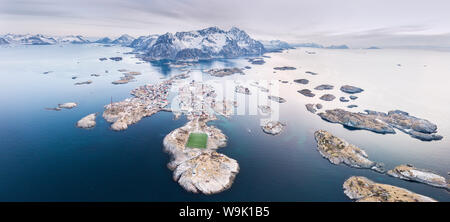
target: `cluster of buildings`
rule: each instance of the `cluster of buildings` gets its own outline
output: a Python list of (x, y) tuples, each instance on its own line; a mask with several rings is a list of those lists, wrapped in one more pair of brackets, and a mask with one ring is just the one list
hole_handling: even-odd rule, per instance
[(161, 109), (168, 105), (168, 97), (170, 89), (174, 80), (170, 79), (158, 84), (150, 85), (150, 84), (142, 86), (139, 87), (131, 91), (131, 94), (135, 96), (135, 97), (146, 101), (147, 107), (148, 108), (154, 108), (156, 107)]
[(190, 83), (180, 88), (178, 93), (179, 111), (187, 115), (189, 119), (196, 117), (208, 117), (214, 115), (214, 113), (218, 113), (222, 115), (227, 116), (231, 115), (234, 111), (234, 107), (237, 103), (224, 100), (216, 100), (217, 94), (212, 86), (201, 82), (191, 81)]

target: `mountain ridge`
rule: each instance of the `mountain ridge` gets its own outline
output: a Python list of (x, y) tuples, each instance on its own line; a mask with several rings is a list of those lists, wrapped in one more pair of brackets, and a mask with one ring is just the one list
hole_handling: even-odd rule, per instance
[(140, 52), (145, 60), (161, 60), (165, 59), (174, 60), (193, 60), (219, 58), (233, 58), (241, 56), (260, 55), (266, 51), (262, 43), (253, 39), (244, 31), (234, 27), (227, 31), (221, 29), (217, 27), (210, 27), (201, 30), (177, 32), (174, 34), (168, 32), (157, 37), (154, 35), (145, 37), (143, 36), (140, 37), (130, 45), (136, 52)]

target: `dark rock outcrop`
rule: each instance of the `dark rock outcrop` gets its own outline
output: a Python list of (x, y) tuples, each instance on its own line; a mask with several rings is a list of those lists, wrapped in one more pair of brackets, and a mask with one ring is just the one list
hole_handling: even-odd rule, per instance
[(312, 91), (308, 89), (301, 89), (303, 90), (298, 90), (297, 92), (305, 96), (310, 97), (314, 97), (315, 95), (316, 94), (312, 93)]
[(336, 97), (334, 95), (330, 94), (325, 94), (321, 96), (320, 99), (326, 101), (333, 101)]
[(275, 67), (272, 69), (277, 70), (282, 70), (280, 71), (287, 70), (296, 70), (296, 68), (294, 67), (287, 66), (283, 66), (281, 67)]
[(360, 168), (371, 169), (375, 171), (383, 173), (384, 172), (383, 165), (385, 164), (374, 162), (368, 159), (368, 156), (365, 151), (354, 145), (349, 143), (344, 140), (339, 138), (324, 130), (319, 130), (314, 133), (315, 139), (317, 143), (317, 148), (319, 152), (323, 157), (327, 159), (332, 163), (338, 165), (342, 163), (348, 166), (356, 168)]
[(403, 188), (398, 187), (386, 184), (382, 184), (376, 183), (370, 180), (365, 177), (352, 176), (344, 182), (343, 186), (344, 192), (349, 198), (358, 202), (437, 202), (432, 198), (415, 193)]
[(332, 85), (327, 84), (324, 84), (320, 85), (314, 88), (316, 90), (331, 90), (335, 87)]
[(308, 111), (312, 113), (316, 113), (317, 110), (316, 109), (314, 104), (306, 104), (305, 106)]
[(308, 84), (309, 82), (309, 80), (305, 79), (297, 79), (293, 80), (295, 83), (304, 84)]
[(398, 129), (406, 133), (415, 138), (425, 141), (439, 140), (443, 138), (442, 136), (436, 134), (437, 130), (437, 126), (427, 120), (414, 117), (403, 111), (396, 110), (386, 113), (368, 110), (364, 113), (357, 113), (335, 108), (334, 110), (327, 110), (323, 113), (317, 114), (323, 119), (335, 123), (339, 123), (347, 127), (359, 129), (364, 129), (378, 133), (384, 134), (389, 133), (394, 134), (395, 132), (394, 128)]
[(340, 101), (343, 102), (349, 102), (350, 100), (345, 97), (340, 97)]
[(269, 95), (268, 98), (269, 99), (276, 102), (280, 103), (284, 103), (287, 102), (286, 99), (285, 99), (281, 97)]
[(364, 90), (358, 87), (347, 85), (345, 85), (341, 87), (340, 90), (346, 93), (353, 94), (363, 92)]

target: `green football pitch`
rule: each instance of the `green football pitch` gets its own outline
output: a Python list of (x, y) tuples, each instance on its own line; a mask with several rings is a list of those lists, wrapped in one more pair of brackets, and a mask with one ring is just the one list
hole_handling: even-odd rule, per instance
[(207, 142), (207, 138), (208, 138), (207, 134), (203, 133), (190, 133), (186, 146), (186, 147), (193, 148), (206, 148)]

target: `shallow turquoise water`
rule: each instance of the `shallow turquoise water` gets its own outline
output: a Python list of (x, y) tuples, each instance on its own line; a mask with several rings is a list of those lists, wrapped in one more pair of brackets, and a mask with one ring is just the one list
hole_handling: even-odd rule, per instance
[[(399, 186), (442, 201), (450, 201), (450, 194), (446, 191), (425, 185), (400, 180), (371, 171), (333, 165), (319, 155), (313, 136), (314, 130), (325, 129), (366, 150), (371, 160), (384, 162), (388, 169), (403, 163), (411, 163), (419, 167), (431, 169), (445, 176), (450, 169), (449, 117), (441, 114), (450, 112), (450, 105), (439, 97), (450, 90), (440, 86), (445, 80), (445, 63), (450, 56), (443, 52), (410, 52), (382, 50), (372, 51), (319, 50), (315, 57), (305, 55), (301, 49), (273, 55), (264, 66), (252, 66), (245, 76), (234, 76), (221, 79), (204, 76), (197, 69), (210, 67), (233, 66), (242, 67), (249, 64), (243, 59), (214, 61), (201, 63), (198, 67), (194, 67), (193, 78), (216, 81), (227, 79), (283, 79), (308, 78), (312, 85), (324, 83), (342, 84), (349, 83), (363, 87), (365, 91), (356, 102), (361, 107), (386, 111), (397, 108), (404, 109), (412, 114), (429, 119), (437, 124), (445, 140), (434, 142), (422, 142), (400, 132), (394, 135), (381, 135), (366, 131), (350, 131), (337, 124), (330, 124), (306, 111), (303, 104), (318, 101), (301, 96), (295, 91), (305, 87), (293, 84), (280, 85), (280, 94), (289, 101), (281, 106), (280, 119), (287, 123), (285, 131), (277, 136), (266, 135), (259, 128), (259, 115), (237, 115), (228, 119), (222, 118), (210, 123), (221, 129), (228, 137), (228, 146), (219, 150), (240, 163), (240, 171), (232, 187), (228, 190), (215, 195), (202, 195), (185, 192), (172, 178), (172, 173), (166, 166), (170, 157), (162, 151), (162, 140), (164, 135), (187, 122), (184, 117), (174, 121), (171, 113), (162, 112), (141, 121), (122, 132), (115, 132), (109, 129), (109, 124), (98, 116), (96, 128), (85, 130), (76, 128), (75, 124), (81, 117), (94, 112), (101, 113), (105, 104), (127, 98), (131, 89), (143, 84), (161, 81), (163, 77), (181, 72), (158, 64), (135, 64), (139, 61), (131, 55), (121, 54), (131, 49), (116, 47), (102, 47), (94, 45), (68, 45), (63, 47), (55, 46), (23, 46), (11, 48), (0, 48), (0, 67), (2, 78), (0, 85), (1, 104), (0, 119), (0, 201), (259, 201), (349, 201), (342, 191), (342, 184), (349, 176), (358, 175), (365, 176), (375, 181)], [(121, 75), (117, 70), (123, 68), (144, 73), (127, 85), (112, 85)], [(78, 102), (79, 106), (71, 110), (49, 111), (43, 108), (71, 101)], [(273, 66), (288, 65), (297, 66), (298, 70), (273, 73)], [(99, 57), (123, 56), (124, 60), (120, 62), (108, 61), (100, 62)], [(325, 108), (344, 107), (339, 102), (323, 103)], [(406, 73), (413, 78), (400, 86), (396, 85)], [(93, 84), (78, 86), (72, 84), (89, 79), (93, 80)], [(308, 76), (303, 73), (307, 70), (320, 72), (318, 76)], [(397, 70), (396, 63), (402, 63), (405, 70)], [(372, 67), (365, 76), (360, 73), (367, 67)], [(426, 61), (428, 71), (417, 61)], [(101, 77), (90, 77), (91, 73), (99, 73)], [(46, 71), (54, 71), (48, 74), (41, 74)], [(339, 97), (339, 91), (332, 91)], [(79, 76), (75, 81), (71, 76)]]

